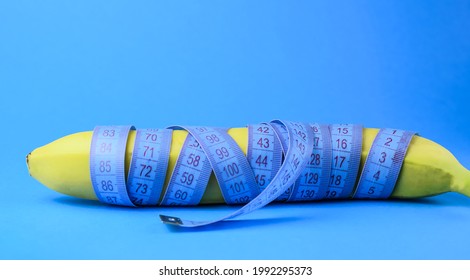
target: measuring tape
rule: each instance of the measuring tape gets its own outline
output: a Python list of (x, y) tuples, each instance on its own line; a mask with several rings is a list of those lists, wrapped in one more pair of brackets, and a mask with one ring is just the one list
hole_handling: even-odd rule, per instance
[(362, 126), (358, 125), (344, 124), (336, 124), (330, 126), (331, 139), (332, 145), (332, 165), (329, 185), (324, 197), (324, 199), (340, 199), (350, 198), (354, 188), (359, 168), (362, 148)]
[(147, 205), (157, 205), (161, 194), (166, 175), (170, 152), (172, 131), (167, 129), (147, 129), (143, 130), (137, 129), (134, 147), (130, 166), (127, 184), (127, 188), (130, 199), (136, 205), (142, 206)]
[(306, 167), (296, 182), (291, 195), (288, 201), (301, 201), (318, 200), (324, 198), (328, 189), (331, 170), (332, 146), (330, 132), (328, 126), (316, 124), (311, 124), (314, 133), (313, 140), (313, 150), (311, 154)]
[(232, 137), (227, 134), (224, 130), (215, 128), (205, 127), (187, 127), (186, 130), (198, 141), (208, 158), (223, 195), (224, 199), (227, 204), (243, 204), (248, 202), (259, 194), (259, 188), (256, 182), (254, 175), (246, 158), (241, 150)]
[[(358, 175), (362, 146), (362, 126), (346, 124), (326, 125), (302, 123), (276, 120), (271, 122), (248, 126), (248, 147), (246, 156), (231, 136), (223, 128), (173, 126), (166, 129), (155, 129), (137, 130), (127, 181), (125, 174), (125, 158), (127, 141), (130, 130), (136, 130), (131, 126), (98, 126), (93, 131), (90, 153), (90, 170), (92, 185), (99, 200), (105, 203), (128, 206), (165, 205), (197, 205), (202, 198), (212, 171), (216, 177), (226, 204), (246, 204), (238, 210), (224, 217), (210, 221), (193, 221), (165, 215), (159, 215), (164, 223), (186, 227), (203, 226), (249, 213), (273, 201), (306, 201), (337, 198), (388, 198), (393, 190), (408, 146), (414, 133), (401, 130), (381, 129), (375, 138), (355, 190), (354, 186)], [(188, 134), (184, 142), (164, 194), (162, 194), (167, 172), (171, 142), (172, 130), (186, 130)]]
[(127, 142), (129, 131), (136, 129), (132, 126), (103, 126), (94, 128), (90, 153), (90, 172), (93, 188), (98, 199), (102, 202), (110, 204), (129, 206), (134, 206), (128, 194), (125, 179), (125, 155)]
[(266, 123), (255, 125), (248, 125), (248, 141), (247, 158), (253, 171), (257, 183), (259, 187), (260, 192), (264, 190), (270, 183), (281, 166), (282, 160), (281, 144), (272, 126)]
[(374, 140), (370, 151), (367, 158), (353, 198), (368, 199), (385, 199), (389, 197), (393, 190), (399, 174), (408, 146), (415, 132), (393, 129), (381, 129)]
[(269, 185), (257, 196), (247, 204), (238, 210), (222, 218), (210, 221), (200, 221), (184, 220), (178, 217), (160, 215), (161, 220), (165, 223), (175, 225), (186, 227), (193, 227), (206, 225), (233, 218), (253, 211), (262, 207), (276, 199), (280, 195), (286, 191), (295, 181), (307, 164), (307, 160), (313, 148), (313, 130), (306, 124), (282, 121), (273, 121), (272, 123), (283, 125), (288, 132), (289, 140), (289, 147), (284, 161), (279, 170)]
[(192, 135), (188, 134), (184, 143), (172, 174), (165, 194), (160, 204), (161, 205), (165, 205), (174, 206), (179, 205), (183, 206), (192, 205), (197, 205), (201, 200), (210, 177), (211, 171), (211, 167), (206, 155), (200, 145)]
[[(289, 146), (289, 134), (287, 128), (283, 125), (277, 123), (273, 123), (272, 126), (281, 144), (282, 153), (284, 157), (286, 156)], [(284, 192), (275, 199), (275, 201), (279, 202), (283, 202), (288, 200), (292, 193), (292, 190), (293, 186), (289, 186)]]

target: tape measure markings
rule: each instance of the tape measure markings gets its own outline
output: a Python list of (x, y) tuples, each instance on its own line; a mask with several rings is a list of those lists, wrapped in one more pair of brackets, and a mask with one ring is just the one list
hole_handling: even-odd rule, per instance
[[(285, 126), (281, 124), (277, 123), (272, 123), (272, 126), (281, 144), (283, 158), (287, 157), (286, 156), (289, 145), (289, 134)], [(293, 187), (292, 185), (285, 190), (283, 194), (282, 194), (274, 200), (278, 202), (283, 202), (288, 200), (291, 195)]]
[(277, 123), (273, 123), (271, 124), (275, 132), (277, 137), (281, 144), (282, 151), (284, 155), (286, 154), (289, 146), (289, 134), (287, 129), (282, 125)]
[(130, 126), (98, 126), (93, 130), (90, 153), (90, 173), (93, 188), (98, 199), (102, 202), (110, 204), (130, 206), (134, 206), (128, 195), (125, 178), (125, 160), (126, 148), (129, 131), (135, 127)]
[[(317, 124), (312, 126), (315, 132), (317, 129), (321, 134), (321, 140), (320, 142), (322, 146), (321, 149), (322, 154), (321, 157), (321, 168), (318, 164), (316, 170), (320, 177), (318, 185), (319, 187), (318, 194), (312, 199), (321, 199), (325, 197), (328, 190), (331, 172), (332, 164), (332, 143), (330, 130), (328, 125), (319, 125)], [(316, 161), (316, 157), (314, 160)]]
[(255, 125), (248, 125), (248, 139), (247, 158), (253, 171), (255, 178), (260, 190), (260, 192), (264, 190), (266, 186), (270, 183), (280, 167), (282, 159), (281, 145), (271, 125), (266, 123)]
[[(211, 162), (211, 155), (213, 159), (212, 163), (217, 161), (218, 169), (215, 169), (216, 178), (223, 177), (223, 183), (218, 182), (222, 187), (224, 197), (229, 194), (229, 204), (237, 204), (246, 203), (255, 197), (259, 194), (259, 188), (257, 184), (252, 170), (246, 158), (241, 150), (231, 136), (224, 131), (220, 130), (213, 130), (218, 133), (226, 140), (208, 147), (214, 151), (210, 155), (209, 159)], [(217, 147), (220, 151), (224, 148), (231, 150), (234, 154), (233, 158), (220, 159), (220, 157), (216, 157), (217, 153)], [(239, 175), (235, 175), (238, 171)]]
[(393, 191), (397, 179), (406, 153), (407, 148), (415, 132), (393, 129), (380, 129), (373, 142), (367, 158), (360, 178), (355, 193), (353, 197), (359, 199), (373, 198), (376, 199), (384, 199), (389, 197)]
[(137, 129), (135, 141), (129, 172), (127, 183), (128, 193), (131, 200), (135, 205), (157, 205), (165, 181), (169, 158), (171, 142), (172, 131), (165, 129)]
[(326, 194), (328, 187), (329, 177), (331, 166), (331, 141), (330, 132), (327, 126), (321, 126), (317, 124), (311, 124), (314, 133), (313, 142), (313, 150), (308, 161), (307, 165), (302, 174), (297, 180), (293, 188), (293, 190), (288, 201), (305, 201), (322, 199)]
[(163, 205), (178, 205), (185, 206), (198, 204), (202, 198), (211, 174), (211, 167), (208, 159), (202, 148), (193, 136), (188, 133), (182, 147), (168, 184), (167, 189), (160, 204)]
[(259, 189), (255, 180), (254, 175), (245, 156), (232, 137), (223, 130), (225, 129), (204, 127), (181, 127), (189, 132), (197, 141), (206, 155), (218, 182), (224, 198), (227, 204), (234, 204), (247, 203), (259, 193)]
[(337, 198), (349, 198), (353, 191), (358, 173), (361, 156), (362, 140), (362, 126), (358, 125), (344, 124), (336, 124), (330, 125), (330, 129), (332, 146), (332, 165), (329, 186), (324, 198), (328, 199)]

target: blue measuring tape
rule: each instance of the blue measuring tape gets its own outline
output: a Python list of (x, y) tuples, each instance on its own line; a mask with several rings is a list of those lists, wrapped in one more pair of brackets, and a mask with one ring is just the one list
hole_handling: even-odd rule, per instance
[[(281, 148), (284, 159), (285, 158), (289, 147), (289, 134), (287, 129), (284, 125), (276, 123), (273, 123), (272, 126), (281, 144)], [(292, 193), (293, 186), (289, 186), (284, 192), (275, 199), (275, 201), (279, 202), (283, 202), (288, 200)]]
[(186, 127), (185, 129), (198, 141), (207, 156), (215, 175), (225, 201), (228, 204), (245, 204), (251, 200), (259, 194), (259, 188), (256, 182), (255, 177), (246, 158), (236, 142), (224, 130), (215, 128), (205, 127)]
[[(165, 215), (159, 215), (164, 223), (187, 227), (201, 226), (247, 214), (273, 201), (307, 201), (337, 198), (363, 198), (382, 199), (391, 195), (409, 144), (414, 132), (391, 129), (380, 129), (373, 143), (357, 185), (354, 189), (359, 169), (362, 146), (362, 126), (345, 124), (329, 125), (309, 124), (277, 120), (271, 122), (248, 126), (248, 146), (246, 158), (238, 145), (225, 129), (208, 127), (190, 127), (174, 126), (167, 129), (155, 129), (137, 130), (127, 181), (125, 174), (125, 158), (127, 141), (130, 130), (136, 130), (131, 126), (103, 126), (94, 128), (90, 152), (90, 170), (92, 185), (99, 200), (105, 203), (128, 206), (165, 205), (197, 205), (201, 200), (212, 172), (214, 172), (226, 204), (245, 204), (242, 208), (222, 218), (210, 221), (193, 221)], [(164, 184), (167, 172), (172, 133), (176, 129), (188, 132), (164, 193)]]
[(161, 220), (165, 223), (175, 225), (186, 227), (193, 227), (206, 225), (232, 218), (249, 213), (266, 205), (271, 202), (288, 189), (295, 181), (305, 167), (313, 148), (313, 131), (308, 124), (280, 121), (274, 121), (272, 122), (285, 126), (289, 136), (289, 147), (284, 161), (279, 170), (269, 185), (257, 196), (247, 204), (238, 210), (222, 218), (210, 221), (200, 221), (184, 220), (178, 217), (160, 215)]
[(208, 159), (201, 146), (191, 134), (188, 134), (186, 138), (174, 169), (165, 194), (161, 202), (161, 205), (165, 205), (174, 206), (178, 205), (182, 206), (197, 205), (201, 200), (210, 177), (211, 171), (211, 167)]
[(399, 174), (408, 146), (415, 132), (393, 129), (381, 129), (378, 133), (373, 142), (372, 146), (365, 163), (354, 197), (359, 199), (385, 199), (389, 197), (393, 190)]
[(272, 126), (266, 123), (255, 125), (248, 125), (248, 141), (247, 158), (255, 176), (255, 179), (258, 184), (260, 191), (263, 191), (270, 183), (281, 166), (282, 160), (281, 144)]
[(90, 172), (92, 184), (97, 198), (102, 202), (110, 204), (129, 206), (134, 206), (128, 194), (126, 185), (125, 174), (125, 153), (129, 131), (135, 127), (129, 126), (102, 126), (94, 128), (91, 145), (90, 154)]
[(136, 135), (127, 184), (128, 193), (131, 200), (135, 205), (143, 206), (146, 205), (157, 205), (161, 194), (167, 171), (171, 142), (172, 131), (167, 129), (150, 129), (142, 130), (138, 129)]
[(318, 200), (324, 198), (328, 189), (331, 169), (332, 148), (331, 138), (328, 126), (316, 124), (311, 124), (314, 133), (313, 140), (313, 150), (311, 154), (306, 167), (296, 182), (291, 195), (288, 201), (303, 201)]
[(324, 199), (341, 199), (350, 198), (353, 192), (359, 169), (362, 147), (362, 126), (358, 125), (344, 124), (336, 124), (330, 126), (331, 139), (332, 145), (332, 165), (329, 185), (324, 197)]

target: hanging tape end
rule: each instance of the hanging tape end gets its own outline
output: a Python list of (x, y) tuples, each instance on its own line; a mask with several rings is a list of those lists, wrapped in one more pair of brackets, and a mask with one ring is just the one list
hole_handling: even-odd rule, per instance
[(159, 215), (160, 218), (163, 223), (173, 225), (182, 225), (183, 223), (181, 219), (177, 217), (168, 216), (164, 215)]

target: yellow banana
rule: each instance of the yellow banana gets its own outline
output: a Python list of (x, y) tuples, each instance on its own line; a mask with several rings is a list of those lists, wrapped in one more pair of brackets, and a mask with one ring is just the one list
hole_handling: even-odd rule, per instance
[[(449, 151), (437, 143), (419, 136), (414, 136), (410, 144), (397, 182), (391, 198), (416, 198), (430, 196), (452, 191), (460, 193), (470, 197), (470, 171), (463, 167)], [(46, 186), (58, 192), (77, 197), (88, 199), (97, 200), (92, 186), (89, 168), (90, 150), (92, 131), (87, 131), (69, 135), (36, 149), (27, 156), (27, 163), (30, 175)], [(182, 131), (173, 131), (170, 159), (167, 174), (166, 186), (179, 154), (186, 136), (188, 132)], [(225, 203), (214, 175), (212, 175), (200, 204)], [(361, 160), (361, 171), (378, 129), (366, 128), (363, 131), (363, 142)], [(233, 128), (228, 131), (246, 155), (248, 134), (246, 128)], [(126, 155), (126, 171), (129, 167), (135, 138), (135, 131), (131, 131), (128, 140)]]

